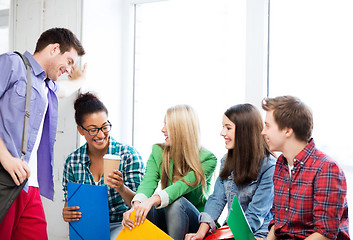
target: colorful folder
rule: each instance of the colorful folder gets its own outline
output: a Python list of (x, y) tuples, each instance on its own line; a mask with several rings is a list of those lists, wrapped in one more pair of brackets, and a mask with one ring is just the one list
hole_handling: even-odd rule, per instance
[(239, 240), (247, 239), (248, 240), (255, 240), (255, 238), (249, 225), (242, 208), (240, 204), (236, 195), (235, 195), (230, 211), (227, 221), (227, 223), (233, 234), (234, 238), (234, 239)]
[(229, 214), (227, 221), (227, 225), (224, 226), (216, 230), (216, 232), (206, 237), (205, 240), (226, 239), (245, 240), (243, 239), (250, 240), (255, 240), (255, 238), (249, 225), (246, 218), (241, 206), (238, 200), (236, 195), (235, 194), (233, 201)]
[(233, 235), (228, 225), (225, 225), (220, 228), (217, 229), (216, 232), (212, 234), (207, 236), (204, 240), (210, 240), (227, 239), (233, 239)]
[(108, 205), (108, 195), (106, 186), (100, 186), (67, 182), (68, 196), (68, 206), (78, 206), (80, 207), (79, 211), (83, 214), (79, 221), (73, 221), (69, 223), (69, 230), (70, 240), (110, 240), (109, 210)]
[[(153, 223), (146, 219), (142, 224), (136, 226), (131, 230), (127, 228), (122, 229), (117, 238), (115, 239), (118, 240), (154, 240), (158, 239), (159, 240), (171, 240), (173, 239), (156, 226)], [(130, 215), (130, 219), (134, 220), (135, 218), (135, 211), (132, 211), (134, 212)]]

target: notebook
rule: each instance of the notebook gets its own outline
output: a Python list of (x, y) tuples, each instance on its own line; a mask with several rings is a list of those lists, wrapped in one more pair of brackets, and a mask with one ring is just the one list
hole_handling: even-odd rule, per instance
[(78, 211), (82, 212), (82, 216), (79, 221), (75, 221), (69, 222), (69, 230), (70, 240), (110, 240), (109, 212), (107, 186), (99, 186), (69, 182), (67, 183), (68, 195), (68, 206), (79, 206), (80, 208)]
[(240, 204), (236, 195), (235, 194), (228, 218), (227, 223), (233, 234), (234, 238), (234, 239), (239, 240), (247, 239), (248, 240), (255, 240), (255, 238), (247, 220)]

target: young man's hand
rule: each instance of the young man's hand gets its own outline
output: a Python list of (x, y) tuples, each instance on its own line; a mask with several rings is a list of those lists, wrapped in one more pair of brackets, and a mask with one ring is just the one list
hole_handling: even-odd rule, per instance
[(84, 79), (86, 76), (87, 63), (85, 63), (82, 70), (77, 66), (77, 64), (72, 67), (71, 71), (68, 76), (69, 79), (71, 80)]
[(8, 150), (5, 145), (2, 139), (0, 137), (0, 162), (4, 169), (9, 173), (13, 180), (16, 185), (18, 186), (24, 182), (24, 181), (30, 177), (30, 170), (28, 165), (27, 162), (23, 161), (22, 159), (13, 157)]

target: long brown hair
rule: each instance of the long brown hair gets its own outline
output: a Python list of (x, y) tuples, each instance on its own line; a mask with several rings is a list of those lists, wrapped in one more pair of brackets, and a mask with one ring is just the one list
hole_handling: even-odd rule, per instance
[[(170, 167), (171, 159), (173, 159), (173, 176), (174, 180), (181, 180), (191, 186), (196, 186), (201, 182), (204, 188), (206, 186), (205, 179), (199, 156), (200, 148), (199, 136), (200, 130), (198, 118), (195, 111), (189, 105), (178, 105), (168, 109), (166, 115), (166, 123), (170, 146), (164, 146), (161, 177), (161, 185), (162, 189), (166, 188), (168, 184), (168, 180), (173, 180), (170, 174)], [(192, 170), (195, 175), (195, 181), (192, 183), (187, 182), (182, 178), (187, 174)]]
[(233, 178), (236, 185), (244, 185), (256, 180), (260, 171), (262, 165), (262, 161), (265, 156), (269, 156), (270, 151), (264, 138), (261, 134), (263, 127), (263, 122), (259, 111), (251, 104), (238, 104), (228, 109), (225, 113), (229, 120), (235, 124), (235, 144), (233, 149), (229, 149), (225, 161), (224, 166), (220, 174), (221, 179), (227, 179), (233, 171)]

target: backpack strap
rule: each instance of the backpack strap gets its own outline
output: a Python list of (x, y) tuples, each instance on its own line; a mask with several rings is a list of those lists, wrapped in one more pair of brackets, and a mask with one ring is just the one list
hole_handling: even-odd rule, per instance
[(27, 78), (26, 97), (25, 110), (24, 123), (22, 139), (21, 146), (21, 153), (22, 151), (21, 159), (23, 160), (27, 150), (28, 138), (28, 133), (30, 113), (30, 109), (31, 89), (31, 65), (27, 57), (16, 51), (14, 53), (18, 54), (20, 56), (24, 63), (26, 67), (27, 71)]

